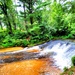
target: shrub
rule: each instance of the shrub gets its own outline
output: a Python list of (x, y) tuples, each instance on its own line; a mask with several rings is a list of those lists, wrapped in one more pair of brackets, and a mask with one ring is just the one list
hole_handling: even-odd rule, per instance
[(75, 65), (75, 56), (73, 56), (71, 60), (73, 65), (74, 67)]
[(24, 40), (27, 36), (28, 38), (28, 36), (27, 32), (23, 31), (19, 31), (18, 29), (18, 31), (16, 30), (12, 36), (13, 38), (18, 39), (23, 39), (24, 37)]
[(66, 67), (64, 67), (64, 72), (68, 71), (68, 68)]
[(29, 41), (25, 39), (23, 40), (22, 41), (22, 46), (24, 47), (28, 46), (29, 42)]

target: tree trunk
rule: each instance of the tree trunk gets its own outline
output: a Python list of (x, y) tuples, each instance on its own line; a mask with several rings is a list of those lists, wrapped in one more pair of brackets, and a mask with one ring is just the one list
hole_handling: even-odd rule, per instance
[(7, 11), (5, 11), (5, 14), (7, 22), (8, 32), (10, 34), (14, 33), (12, 32), (12, 28), (9, 17), (7, 13)]
[(11, 34), (12, 34), (12, 29), (11, 24), (8, 20), (8, 33)]
[(13, 20), (14, 30), (16, 30), (17, 29), (16, 24)]
[(25, 25), (26, 31), (28, 28), (26, 24), (26, 11), (25, 2), (23, 2), (23, 3), (24, 15)]
[(33, 17), (31, 15), (30, 20), (31, 26), (33, 23)]
[(3, 27), (1, 21), (0, 24), (1, 28), (3, 31)]
[(31, 0), (29, 0), (29, 14), (31, 15), (30, 18), (30, 23), (33, 24), (33, 16), (30, 14), (33, 14), (33, 1)]
[(12, 26), (11, 25), (10, 20), (7, 13), (5, 13), (6, 18), (7, 22), (7, 25), (8, 29), (7, 29), (9, 34), (13, 34), (12, 30)]
[(14, 33), (12, 31), (12, 27), (10, 21), (7, 11), (7, 6), (5, 2), (4, 5), (3, 4), (1, 8), (6, 18), (8, 30), (8, 33), (10, 34)]

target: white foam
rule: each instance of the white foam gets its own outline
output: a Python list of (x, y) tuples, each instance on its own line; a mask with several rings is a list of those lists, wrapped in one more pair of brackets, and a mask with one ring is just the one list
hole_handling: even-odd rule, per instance
[(57, 54), (53, 56), (54, 60), (56, 60), (55, 62), (55, 66), (56, 65), (61, 69), (63, 70), (64, 67), (70, 67), (71, 65), (71, 57), (66, 58), (65, 52), (71, 47), (70, 43), (69, 45), (66, 45), (65, 43), (61, 45), (61, 43), (58, 43), (54, 45), (51, 49), (47, 47), (43, 49), (45, 50), (41, 51), (40, 55), (45, 55), (51, 52), (55, 52)]

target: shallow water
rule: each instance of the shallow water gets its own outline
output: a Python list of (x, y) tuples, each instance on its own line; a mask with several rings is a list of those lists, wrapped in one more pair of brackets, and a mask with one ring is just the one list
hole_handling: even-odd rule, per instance
[(10, 47), (12, 48), (8, 48), (0, 49), (0, 53), (12, 51), (15, 51), (25, 49), (22, 47)]
[(3, 64), (5, 65), (1, 67), (0, 70), (0, 75), (60, 75), (60, 70), (54, 66), (52, 66), (52, 62), (53, 63), (51, 59), (46, 58), (44, 59), (37, 59), (27, 60), (15, 62), (6, 64)]
[[(3, 65), (1, 62), (0, 67), (0, 75), (60, 75), (61, 72), (60, 69), (59, 69), (55, 66), (53, 66), (53, 59), (51, 58), (39, 58), (41, 59), (37, 58), (34, 58), (32, 59), (20, 60), (20, 59), (17, 61), (7, 63), (3, 63)], [(9, 56), (5, 56), (3, 57), (2, 55), (2, 59), (6, 59), (11, 58)], [(29, 51), (29, 50), (27, 51), (32, 53), (34, 52), (38, 52), (38, 51), (34, 49), (35, 50), (31, 50)], [(23, 58), (21, 56), (23, 55), (18, 55), (14, 57), (17, 58)], [(8, 50), (4, 49), (6, 50), (1, 51), (4, 52), (2, 51), (7, 52), (8, 52)], [(12, 51), (12, 48), (10, 48), (10, 51)], [(15, 50), (15, 46), (13, 49)], [(17, 51), (17, 48), (16, 49)]]

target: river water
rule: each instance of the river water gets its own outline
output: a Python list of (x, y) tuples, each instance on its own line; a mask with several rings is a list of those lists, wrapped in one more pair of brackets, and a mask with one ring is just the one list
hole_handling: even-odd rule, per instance
[(69, 41), (59, 40), (55, 40), (53, 41), (52, 41), (45, 43), (41, 45), (36, 46), (29, 48), (20, 48), (20, 49), (15, 48), (11, 49), (13, 48), (8, 49), (0, 50), (1, 51), (0, 54), (0, 75), (60, 75), (60, 74), (64, 67), (69, 67), (72, 65), (71, 61), (71, 57), (75, 55), (75, 43)]
[(57, 68), (52, 66), (52, 62), (48, 60), (50, 59), (46, 58), (44, 59), (37, 59), (27, 60), (15, 62), (7, 64), (5, 64), (1, 67), (0, 71), (0, 75), (60, 75), (60, 70)]
[(40, 55), (47, 55), (52, 52), (55, 54), (51, 57), (55, 60), (54, 64), (58, 66), (62, 71), (64, 67), (68, 67), (68, 68), (72, 66), (71, 59), (75, 54), (75, 42), (72, 42), (68, 40), (55, 40), (53, 41), (48, 42), (44, 45), (46, 45), (43, 50), (43, 51), (40, 52)]

